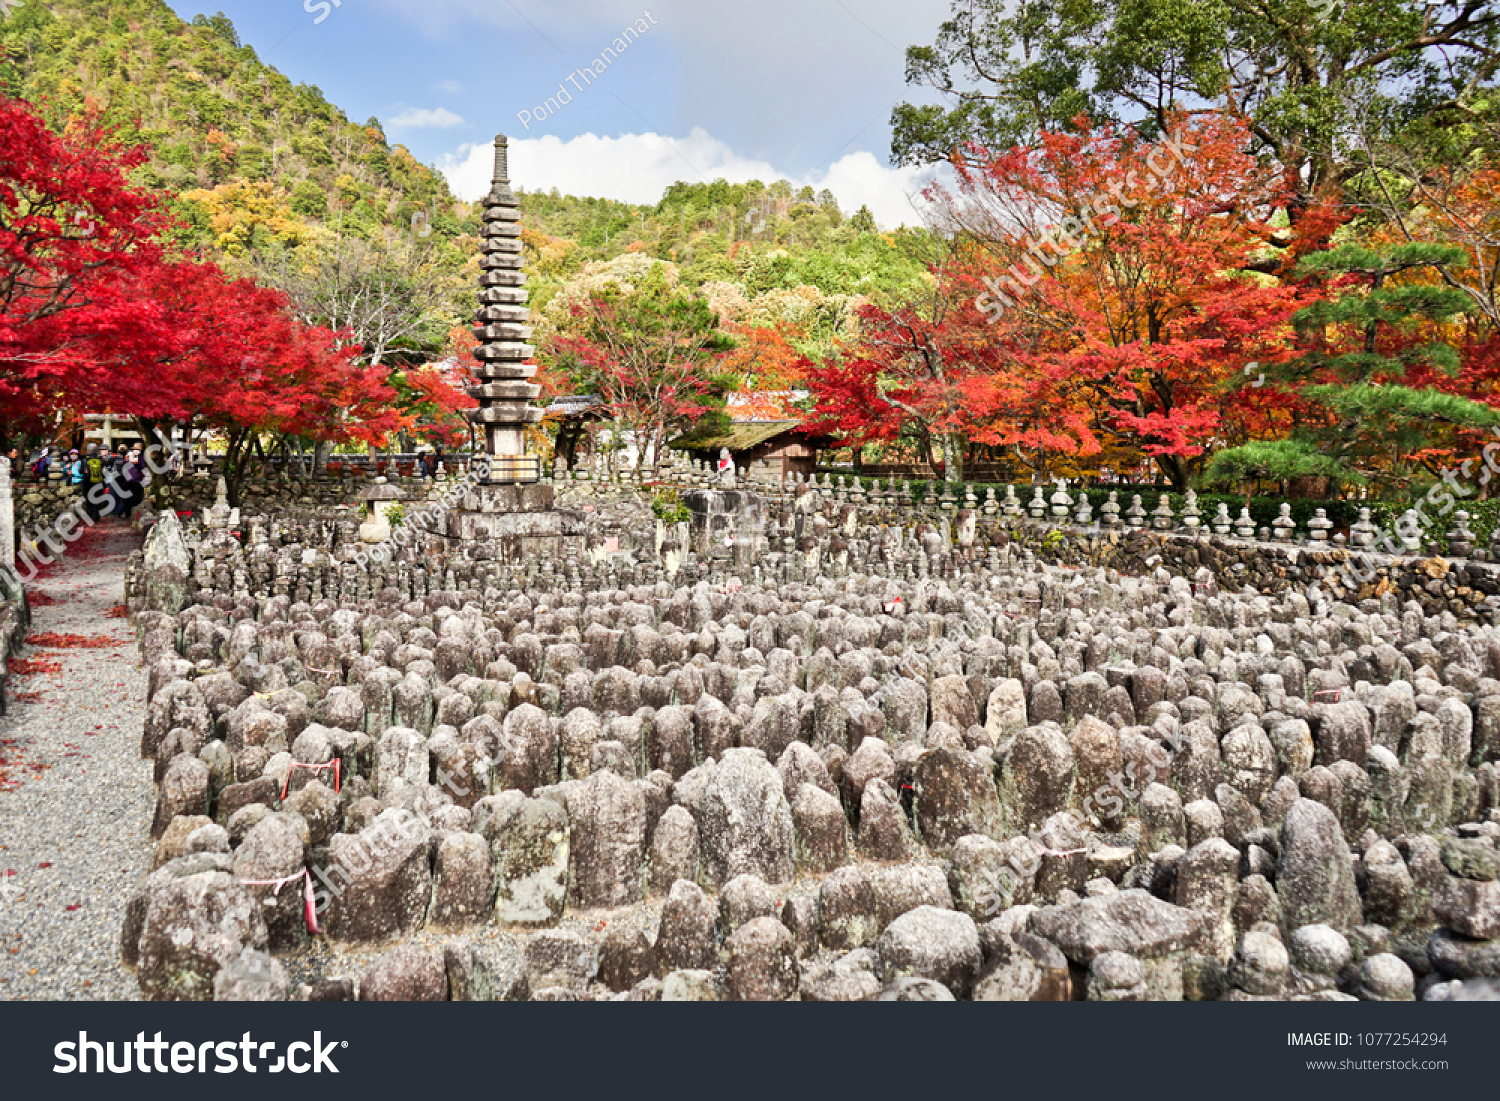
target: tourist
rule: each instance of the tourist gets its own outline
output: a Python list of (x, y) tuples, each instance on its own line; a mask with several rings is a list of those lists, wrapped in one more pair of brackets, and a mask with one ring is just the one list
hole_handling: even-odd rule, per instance
[(104, 517), (122, 515), (126, 492), (121, 480), (122, 476), (121, 462), (118, 455), (106, 446), (101, 453), (101, 461), (103, 465), (103, 480), (107, 490), (106, 500), (100, 507), (100, 514)]
[(109, 514), (122, 517), (126, 515), (132, 504), (133, 491), (126, 479), (126, 475), (131, 447), (123, 445), (113, 453), (109, 468), (109, 482), (112, 492), (111, 508)]
[(73, 484), (79, 486), (84, 502), (85, 513), (95, 522), (99, 519), (103, 511), (100, 504), (95, 502), (96, 494), (92, 492), (94, 487), (105, 482), (105, 465), (96, 445), (90, 444), (87, 456), (80, 460)]
[(135, 509), (144, 499), (147, 472), (138, 450), (132, 450), (127, 456), (121, 470), (122, 487), (124, 492), (118, 512), (123, 518), (128, 520)]

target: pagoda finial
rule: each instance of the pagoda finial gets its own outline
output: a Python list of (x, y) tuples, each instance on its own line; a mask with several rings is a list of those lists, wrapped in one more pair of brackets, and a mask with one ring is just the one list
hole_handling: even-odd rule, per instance
[(495, 149), (493, 183), (509, 183), (508, 170), (508, 140), (505, 134), (500, 134), (495, 137), (494, 144)]

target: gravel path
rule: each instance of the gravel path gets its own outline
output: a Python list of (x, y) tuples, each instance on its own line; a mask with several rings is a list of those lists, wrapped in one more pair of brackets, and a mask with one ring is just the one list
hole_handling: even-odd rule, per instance
[(20, 657), (60, 663), (62, 671), (11, 677), (9, 713), (0, 720), (0, 877), (0, 971), (0, 999), (114, 1000), (139, 998), (134, 978), (120, 967), (118, 942), (126, 901), (150, 864), (149, 824), (154, 800), (151, 765), (139, 757), (139, 739), (144, 719), (146, 679), (127, 620), (108, 615), (123, 599), (123, 562), (140, 540), (124, 523), (107, 521), (70, 546), (68, 555), (27, 587), (56, 604), (33, 604), (32, 635), (47, 633), (109, 640), (105, 648), (29, 645)]

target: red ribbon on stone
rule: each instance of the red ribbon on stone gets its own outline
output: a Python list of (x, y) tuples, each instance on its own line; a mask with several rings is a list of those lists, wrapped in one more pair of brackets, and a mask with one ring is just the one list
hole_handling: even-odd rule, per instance
[(340, 792), (341, 778), (340, 758), (335, 757), (332, 761), (320, 764), (310, 764), (293, 761), (289, 764), (287, 775), (279, 798), (284, 801), (288, 793), (290, 778), (293, 769), (303, 769), (320, 772), (331, 768), (334, 773), (334, 784), (336, 794)]
[(279, 897), (279, 891), (285, 885), (298, 879), (304, 880), (304, 918), (308, 933), (313, 934), (322, 934), (316, 919), (316, 908), (311, 873), (304, 867), (300, 872), (278, 880), (260, 881), (240, 880), (241, 885), (271, 887), (273, 897)]

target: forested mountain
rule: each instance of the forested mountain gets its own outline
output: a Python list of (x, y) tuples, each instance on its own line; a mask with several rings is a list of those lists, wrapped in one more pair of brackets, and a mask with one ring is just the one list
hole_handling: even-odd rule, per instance
[[(295, 83), (260, 59), (223, 14), (183, 21), (161, 0), (24, 0), (0, 24), (0, 91), (30, 101), (57, 130), (90, 111), (122, 137), (149, 146), (150, 160), (135, 172), (138, 184), (166, 193), (173, 211), (187, 226), (179, 243), (205, 251), (228, 266), (283, 285), (296, 257), (351, 247), (368, 263), (382, 263), (392, 251), (424, 244), (423, 267), (443, 266), (451, 279), (438, 309), (407, 342), (433, 351), (464, 317), (477, 258), (477, 205), (456, 201), (443, 176), (386, 139), (378, 119), (354, 123), (313, 85)], [(796, 190), (786, 181), (736, 185), (675, 183), (654, 207), (541, 192), (520, 192), (538, 306), (591, 264), (638, 252), (676, 265), (687, 288), (725, 285), (747, 298), (805, 287), (832, 299), (895, 301), (924, 285), (926, 234), (907, 230), (879, 235), (866, 208), (847, 215), (829, 191)], [(409, 272), (413, 258), (401, 256), (396, 267)]]
[(437, 237), (460, 234), (469, 207), (456, 202), (442, 176), (387, 140), (377, 119), (354, 123), (313, 85), (297, 84), (259, 60), (253, 47), (241, 43), (231, 21), (221, 14), (184, 23), (162, 0), (24, 0), (0, 25), (0, 91), (32, 102), (56, 129), (81, 112), (95, 111), (126, 140), (137, 139), (152, 147), (150, 163), (138, 170), (137, 182), (179, 197), (175, 211), (194, 228), (191, 244), (204, 244), (231, 256), (272, 245), (295, 246), (308, 242), (317, 226), (368, 239), (379, 227), (410, 226), (413, 215), (424, 210)]
[[(897, 157), (925, 160), (961, 144), (952, 185), (930, 189), (941, 231), (879, 232), (867, 209), (841, 209), (836, 195), (780, 181), (674, 183), (653, 206), (535, 191), (520, 193), (535, 346), (545, 393), (598, 393), (621, 423), (656, 443), (723, 410), (727, 391), (800, 396), (817, 429), (853, 445), (936, 462), (958, 480), (971, 460), (1042, 475), (1161, 474), (1175, 485), (1306, 480), (1404, 493), (1479, 452), (1500, 420), (1499, 101), (1500, 17), (1474, 2), (1423, 7), (1412, 0), (1359, 0), (1309, 23), (1304, 0), (1274, 0), (1277, 40), (1269, 46), (1240, 14), (1212, 13), (1191, 39), (1136, 58), (1128, 35), (1077, 54), (1101, 80), (1094, 119), (1056, 91), (1074, 77), (1054, 64), (1036, 95), (1017, 98), (1032, 73), (998, 69), (946, 111), (896, 112)], [(345, 360), (391, 391), (401, 431), (458, 422), (479, 270), (477, 205), (458, 202), (441, 176), (386, 140), (378, 120), (355, 124), (318, 92), (263, 65), (222, 14), (183, 22), (160, 0), (6, 0), (0, 27), (0, 106), (11, 120), (0, 169), (25, 186), (0, 191), (0, 236), (39, 273), (30, 285), (71, 287), (78, 304), (130, 303), (94, 313), (92, 379), (135, 378), (146, 397), (78, 385), (79, 314), (64, 315), (50, 294), (6, 306), (25, 345), (11, 355), (15, 408), (35, 423), (105, 403), (143, 415), (210, 417), (163, 396), (152, 363), (183, 354), (172, 318), (115, 333), (189, 276), (200, 293), (175, 305), (179, 315), (219, 323), (254, 309), (287, 332), (285, 360), (307, 354), (342, 386)], [(999, 63), (1034, 27), (997, 0), (983, 0), (939, 28), (940, 49), (914, 48), (912, 76), (943, 82), (979, 55)], [(110, 243), (70, 232), (68, 219), (84, 209), (119, 233), (101, 276), (58, 260)], [(1060, 64), (1092, 40), (1089, 5), (1058, 14), (1048, 56)], [(160, 205), (179, 215), (146, 256), (120, 212)], [(1112, 107), (1150, 86), (1161, 117), (1123, 130)], [(1355, 59), (1367, 72), (1328, 103), (1318, 79)], [(1188, 69), (1211, 110), (1175, 108)], [(191, 351), (208, 370), (240, 371), (218, 346)], [(88, 177), (112, 163), (114, 208)], [(1226, 45), (1255, 71), (1208, 63)], [(238, 413), (219, 418), (246, 433), (272, 429)], [(117, 149), (101, 125), (150, 154)], [(1121, 29), (1144, 8), (1114, 5)]]
[[(0, 17), (0, 93), (31, 104), (53, 131), (100, 125), (147, 156), (130, 174), (135, 187), (158, 194), (176, 218), (176, 247), (281, 292), (298, 324), (334, 331), (364, 366), (378, 370), (421, 424), (442, 423), (457, 397), (420, 375), (422, 365), (441, 361), (447, 386), (463, 386), (477, 278), (479, 205), (457, 201), (443, 176), (387, 141), (378, 118), (356, 124), (311, 85), (295, 83), (260, 59), (223, 14), (183, 21), (161, 0), (25, 0)], [(870, 304), (893, 309), (931, 292), (929, 269), (945, 243), (919, 230), (880, 234), (868, 209), (842, 210), (834, 194), (781, 181), (734, 183), (674, 183), (654, 206), (522, 190), (520, 195), (539, 357), (548, 391), (608, 392), (622, 411), (635, 400), (612, 374), (623, 361), (654, 363), (690, 336), (694, 349), (727, 353), (705, 393), (725, 386), (783, 391), (803, 387), (809, 370), (858, 335), (858, 311)], [(601, 303), (612, 313), (603, 329), (581, 319)]]
[(867, 208), (846, 217), (831, 192), (795, 191), (789, 182), (730, 184), (720, 179), (710, 184), (676, 182), (654, 207), (541, 192), (520, 193), (528, 254), (534, 278), (533, 304), (545, 305), (559, 288), (609, 261), (635, 252), (672, 264), (684, 287), (722, 301), (726, 292), (736, 299), (750, 302), (800, 291), (799, 300), (811, 298), (892, 305), (919, 293), (931, 283), (926, 271), (937, 243), (925, 231), (905, 229), (879, 234)]

